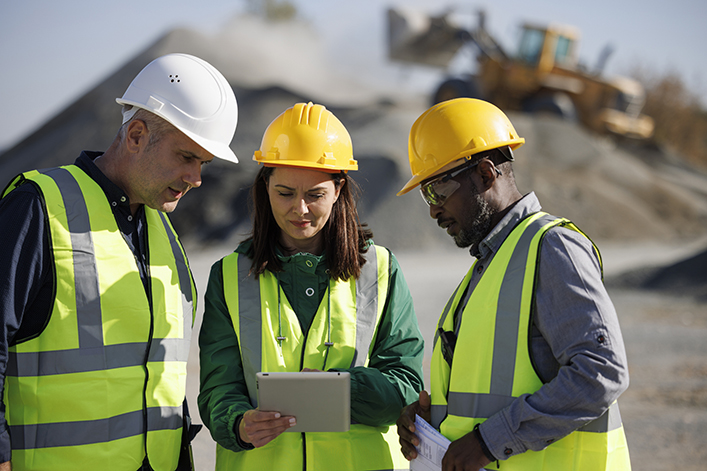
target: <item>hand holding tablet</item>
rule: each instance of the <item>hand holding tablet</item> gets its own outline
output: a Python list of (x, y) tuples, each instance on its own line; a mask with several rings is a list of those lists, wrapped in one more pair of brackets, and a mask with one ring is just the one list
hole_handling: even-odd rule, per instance
[(290, 372), (256, 373), (258, 393), (258, 409), (262, 411), (277, 411), (283, 416), (295, 416), (296, 424), (285, 432), (341, 432), (348, 431), (350, 427), (350, 374), (346, 372), (321, 372), (303, 371), (301, 372)]

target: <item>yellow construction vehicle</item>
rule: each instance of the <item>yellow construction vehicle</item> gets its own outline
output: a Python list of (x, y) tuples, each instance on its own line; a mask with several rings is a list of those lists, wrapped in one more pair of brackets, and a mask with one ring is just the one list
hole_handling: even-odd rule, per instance
[(520, 43), (515, 55), (509, 55), (487, 31), (483, 12), (479, 12), (478, 26), (473, 29), (464, 28), (454, 21), (450, 11), (433, 17), (417, 11), (388, 9), (388, 52), (391, 60), (443, 68), (447, 67), (462, 46), (471, 43), (478, 47), (476, 74), (445, 78), (433, 95), (433, 103), (461, 96), (485, 99), (505, 110), (555, 114), (567, 119), (576, 120), (589, 129), (601, 134), (610, 134), (637, 139), (647, 139), (653, 134), (653, 119), (641, 113), (645, 98), (644, 89), (638, 81), (626, 77), (602, 78), (600, 66), (596, 72), (589, 72), (579, 65), (577, 44), (580, 35), (574, 27), (559, 25), (542, 26), (523, 24)]

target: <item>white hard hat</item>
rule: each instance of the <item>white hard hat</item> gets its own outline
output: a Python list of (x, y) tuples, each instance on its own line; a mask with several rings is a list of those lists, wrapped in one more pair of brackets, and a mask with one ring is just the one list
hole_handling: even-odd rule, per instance
[(238, 159), (229, 146), (235, 132), (238, 116), (238, 110), (236, 98), (230, 85), (221, 73), (207, 62), (192, 55), (177, 53), (162, 56), (149, 63), (134, 79), (125, 92), (122, 98), (117, 98), (116, 102), (122, 105), (130, 105), (134, 108), (123, 112), (123, 123), (127, 122), (140, 107), (161, 117), (173, 125), (209, 153), (217, 157), (237, 163)]

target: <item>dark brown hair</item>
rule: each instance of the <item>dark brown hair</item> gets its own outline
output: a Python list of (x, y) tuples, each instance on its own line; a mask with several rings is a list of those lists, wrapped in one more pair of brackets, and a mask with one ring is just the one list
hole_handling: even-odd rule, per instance
[[(365, 259), (363, 255), (368, 247), (368, 240), (372, 238), (372, 231), (365, 224), (361, 224), (357, 210), (356, 203), (360, 193), (360, 187), (344, 172), (332, 173), (332, 179), (340, 190), (339, 197), (334, 204), (329, 218), (322, 230), (327, 264), (331, 278), (344, 281), (352, 277), (359, 278)], [(275, 167), (263, 167), (259, 171), (251, 188), (251, 213), (254, 227), (249, 238), (252, 242), (249, 254), (253, 261), (250, 271), (257, 276), (267, 270), (274, 272), (282, 271), (282, 266), (276, 254), (276, 248), (279, 243), (280, 229), (273, 215), (267, 190), (267, 183)], [(345, 183), (340, 187), (342, 179)]]

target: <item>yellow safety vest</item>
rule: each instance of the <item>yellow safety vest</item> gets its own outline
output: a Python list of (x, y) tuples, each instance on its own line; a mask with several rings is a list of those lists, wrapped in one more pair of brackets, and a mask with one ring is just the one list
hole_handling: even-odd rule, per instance
[[(471, 432), (476, 424), (481, 423), (507, 406), (519, 396), (537, 391), (543, 384), (532, 366), (528, 342), (539, 248), (543, 236), (551, 227), (562, 226), (582, 232), (569, 221), (540, 212), (526, 218), (514, 229), (492, 260), (464, 308), (451, 367), (444, 358), (439, 332), (435, 338), (431, 368), (432, 425), (453, 441)], [(618, 406), (615, 402), (604, 415), (540, 451), (528, 451), (499, 462), (499, 470), (514, 471), (626, 471), (631, 470), (627, 444)], [(454, 331), (454, 316), (447, 314), (455, 312), (473, 272), (474, 264), (442, 313), (438, 326), (445, 331)]]
[(108, 200), (98, 184), (75, 165), (22, 174), (10, 185), (6, 194), (25, 179), (34, 183), (43, 196), (54, 262), (56, 293), (48, 323), (40, 335), (10, 348), (4, 395), (12, 447), (12, 466), (15, 471), (28, 470), (67, 471), (107, 469), (118, 471), (134, 471), (140, 467), (146, 455), (155, 471), (175, 471), (181, 442), (188, 356), (196, 292), (184, 251), (166, 215), (146, 207), (150, 287), (149, 297), (141, 280), (135, 258), (119, 230)]
[[(224, 294), (238, 341), (251, 404), (257, 408), (256, 372), (269, 372), (299, 371), (305, 367), (318, 369), (349, 368), (368, 365), (370, 353), (384, 308), (390, 275), (390, 255), (386, 248), (371, 246), (366, 254), (367, 261), (359, 278), (341, 282), (331, 282), (308, 331), (302, 333), (297, 316), (281, 288), (275, 275), (267, 271), (255, 279), (249, 272), (252, 260), (235, 252), (223, 259), (223, 276)], [(402, 455), (395, 427), (375, 427), (352, 423), (350, 432), (332, 433), (284, 433), (263, 447), (236, 453), (217, 445), (216, 470), (329, 470), (348, 471), (409, 469), (409, 464)], [(280, 324), (285, 341), (279, 342)], [(329, 337), (335, 346), (326, 348)]]

